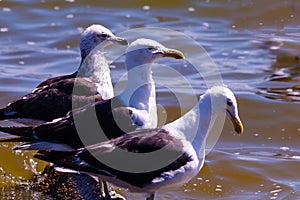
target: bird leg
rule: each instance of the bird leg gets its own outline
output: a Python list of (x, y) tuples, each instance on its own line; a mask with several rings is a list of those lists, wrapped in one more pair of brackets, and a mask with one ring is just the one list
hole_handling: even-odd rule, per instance
[(154, 200), (154, 193), (152, 193), (148, 196), (147, 196), (146, 200)]
[(108, 187), (106, 182), (101, 180), (98, 178), (98, 181), (99, 183), (101, 196), (105, 198), (105, 200), (111, 200), (111, 197), (109, 192)]

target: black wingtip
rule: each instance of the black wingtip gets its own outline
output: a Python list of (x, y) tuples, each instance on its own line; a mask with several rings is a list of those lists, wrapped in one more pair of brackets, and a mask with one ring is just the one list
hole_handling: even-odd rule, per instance
[(56, 151), (48, 152), (44, 151), (40, 151), (34, 155), (34, 159), (35, 158), (48, 162), (54, 163), (64, 159), (68, 158), (76, 153), (76, 151), (72, 152)]
[(27, 138), (32, 138), (33, 132), (33, 128), (31, 127), (1, 127), (0, 125), (0, 131), (3, 132), (7, 133), (12, 135), (19, 136)]
[(0, 111), (0, 120), (2, 120), (6, 119), (5, 112), (6, 108), (1, 108)]
[(0, 139), (1, 144), (3, 142), (27, 142), (32, 141), (28, 138), (20, 137), (14, 137), (10, 138), (6, 138)]

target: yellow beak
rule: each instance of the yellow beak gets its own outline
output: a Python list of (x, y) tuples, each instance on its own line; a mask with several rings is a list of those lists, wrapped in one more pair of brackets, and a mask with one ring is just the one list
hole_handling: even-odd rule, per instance
[(233, 124), (235, 130), (237, 134), (242, 134), (244, 130), (243, 125), (239, 117), (237, 115), (237, 117), (232, 114), (228, 109), (227, 112), (230, 116), (230, 118)]
[(165, 57), (171, 57), (177, 59), (185, 59), (185, 58), (184, 54), (180, 51), (175, 49), (168, 49), (162, 52), (164, 58)]
[(243, 125), (240, 119), (238, 118), (234, 118), (236, 117), (232, 118), (231, 119), (231, 120), (234, 126), (234, 128), (237, 134), (242, 134), (244, 130)]
[(124, 38), (120, 37), (113, 37), (109, 39), (107, 39), (113, 42), (119, 43), (121, 45), (128, 45), (128, 41)]

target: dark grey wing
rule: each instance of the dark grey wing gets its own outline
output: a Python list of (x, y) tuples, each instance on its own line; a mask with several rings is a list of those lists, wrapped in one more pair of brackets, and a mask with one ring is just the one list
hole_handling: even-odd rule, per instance
[(49, 89), (51, 90), (44, 91), (37, 93), (31, 93), (23, 97), (12, 102), (4, 108), (0, 110), (0, 119), (24, 118), (38, 119), (39, 120), (50, 121), (56, 118), (64, 116), (67, 112), (71, 110), (72, 105), (71, 102), (72, 98), (71, 95), (66, 95), (65, 93), (61, 92), (57, 89)]
[[(183, 145), (181, 141), (169, 135), (168, 132), (162, 129), (154, 129), (152, 130), (142, 130), (136, 131), (130, 134), (126, 134), (115, 139), (105, 142), (87, 147), (71, 153), (69, 152), (64, 153), (60, 152), (59, 153), (51, 152), (41, 152), (35, 156), (38, 158), (53, 163), (57, 166), (91, 174), (99, 174), (102, 178), (106, 176), (112, 176), (116, 178), (138, 187), (141, 187), (152, 182), (152, 180), (160, 176), (165, 172), (173, 171), (185, 165), (193, 159), (187, 153), (183, 152)], [(162, 149), (164, 147), (164, 152), (166, 156), (164, 159), (173, 159), (168, 161), (169, 165), (165, 165), (158, 169), (151, 171), (137, 173), (133, 172), (128, 172), (108, 166), (103, 160), (110, 159), (117, 159), (124, 163), (134, 163), (137, 161), (122, 157), (114, 158), (109, 156), (114, 155), (114, 152), (120, 149), (126, 152), (139, 153), (147, 153)], [(145, 163), (139, 163), (141, 166), (146, 163), (158, 162), (163, 161), (158, 158), (158, 160), (145, 160)], [(123, 162), (122, 159), (126, 159)]]
[[(118, 106), (122, 106), (122, 104), (111, 104), (111, 101), (118, 101), (113, 99), (111, 100), (104, 100), (75, 109), (69, 112), (63, 117), (59, 119), (32, 127), (0, 127), (0, 131), (2, 131), (14, 135), (21, 136), (27, 142), (29, 138), (34, 142), (40, 141), (58, 143), (68, 145), (76, 149), (93, 144), (105, 141), (109, 139), (117, 137), (124, 134), (124, 131), (135, 130), (136, 126), (131, 124), (130, 121), (131, 116), (129, 110), (124, 107), (118, 107), (111, 109), (111, 105)], [(123, 123), (121, 124), (115, 123), (115, 119)], [(118, 128), (119, 124), (122, 128)]]
[(36, 88), (33, 92), (34, 93), (38, 93), (44, 91), (46, 91), (52, 89), (56, 89), (63, 93), (71, 95), (71, 94), (75, 95), (84, 96), (89, 96), (97, 94), (97, 90), (96, 85), (90, 78), (86, 77), (75, 77), (77, 78), (72, 78), (64, 79), (57, 81), (45, 86)]
[(50, 78), (46, 80), (39, 84), (36, 88), (47, 86), (58, 81), (65, 80), (63, 79), (75, 78), (77, 76), (77, 72), (67, 75), (64, 75), (56, 77)]
[(43, 87), (41, 87), (19, 99), (14, 100), (4, 108), (0, 110), (0, 119), (25, 118), (37, 119), (39, 120), (50, 121), (57, 118), (62, 117), (69, 111), (73, 108), (78, 108), (87, 104), (93, 103), (96, 101), (102, 101), (101, 96), (97, 95), (96, 86), (89, 78), (72, 78), (68, 79), (64, 79)]

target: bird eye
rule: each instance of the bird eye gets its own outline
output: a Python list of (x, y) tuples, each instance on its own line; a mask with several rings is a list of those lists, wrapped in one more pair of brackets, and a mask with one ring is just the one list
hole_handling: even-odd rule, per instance
[(108, 38), (110, 36), (108, 34), (104, 33), (100, 34), (95, 35), (100, 38)]
[(152, 47), (148, 47), (148, 50), (152, 51), (153, 50), (156, 48)]
[(233, 107), (233, 102), (229, 99), (227, 101), (227, 105), (231, 107), (232, 105)]

